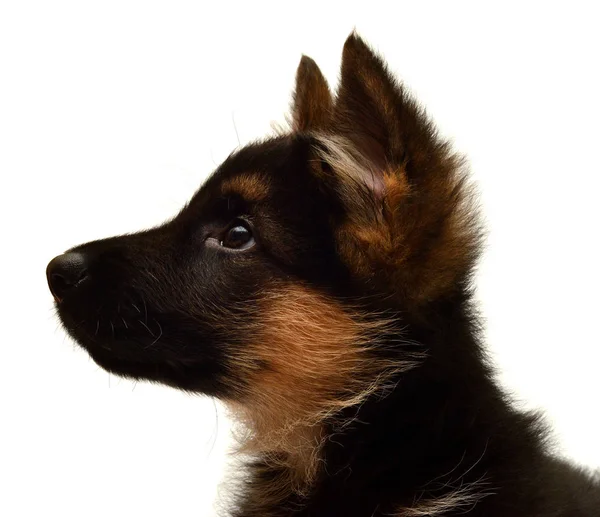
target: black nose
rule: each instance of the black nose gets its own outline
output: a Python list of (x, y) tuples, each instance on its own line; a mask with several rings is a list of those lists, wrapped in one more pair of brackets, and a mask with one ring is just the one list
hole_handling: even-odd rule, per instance
[(46, 271), (49, 288), (57, 301), (61, 302), (67, 292), (71, 290), (81, 283), (88, 275), (86, 258), (84, 254), (77, 252), (69, 252), (58, 256), (51, 260), (47, 267)]

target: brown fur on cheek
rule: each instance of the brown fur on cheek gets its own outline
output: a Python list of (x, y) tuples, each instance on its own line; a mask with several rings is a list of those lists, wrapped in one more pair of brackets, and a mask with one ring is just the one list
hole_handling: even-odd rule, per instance
[(374, 335), (383, 335), (388, 321), (368, 321), (363, 317), (344, 310), (338, 303), (306, 287), (292, 284), (281, 286), (265, 295), (260, 303), (261, 320), (253, 331), (252, 341), (242, 354), (232, 358), (232, 368), (242, 373), (248, 385), (239, 399), (229, 404), (237, 418), (245, 424), (247, 432), (242, 444), (242, 451), (259, 454), (264, 460), (278, 467), (287, 467), (291, 471), (290, 482), (296, 485), (293, 490), (299, 491), (312, 479), (317, 471), (320, 447), (324, 437), (323, 421), (341, 409), (359, 403), (370, 394), (383, 388), (386, 381), (394, 374), (409, 367), (410, 362), (380, 362), (369, 360), (369, 348), (374, 345)]

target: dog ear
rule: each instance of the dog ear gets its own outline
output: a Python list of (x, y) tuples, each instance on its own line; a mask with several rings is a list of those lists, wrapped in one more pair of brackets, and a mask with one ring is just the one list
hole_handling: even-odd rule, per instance
[(346, 179), (352, 182), (354, 191), (366, 191), (369, 201), (382, 202), (387, 189), (385, 176), (395, 171), (403, 170), (407, 160), (405, 152), (414, 132), (422, 133), (420, 114), (415, 102), (406, 96), (402, 88), (389, 73), (384, 63), (356, 33), (352, 33), (345, 42), (342, 57), (341, 76), (331, 123), (324, 137), (326, 153), (322, 154), (325, 162), (343, 172)]
[[(385, 64), (355, 32), (346, 39), (343, 51), (340, 84), (336, 101), (332, 126), (334, 133), (349, 140), (355, 148), (369, 163), (369, 176), (382, 176), (385, 170), (402, 167), (408, 164), (407, 173), (424, 166), (428, 155), (438, 155), (437, 142), (433, 126), (415, 101), (389, 73)], [(378, 184), (371, 179), (371, 184)]]
[(314, 60), (307, 56), (302, 56), (296, 75), (296, 85), (292, 103), (292, 127), (294, 131), (301, 132), (324, 128), (328, 125), (332, 114), (333, 98), (327, 82)]
[(324, 133), (319, 135), (318, 159), (314, 165), (328, 192), (335, 192), (335, 198), (341, 201), (342, 215), (336, 225), (340, 254), (354, 271), (371, 279), (381, 277), (382, 285), (391, 285), (415, 301), (429, 300), (448, 292), (467, 277), (478, 252), (480, 230), (469, 184), (466, 180), (461, 157), (454, 153), (449, 144), (437, 136), (435, 128), (414, 99), (391, 76), (382, 60), (356, 34), (352, 34), (344, 45), (340, 83), (331, 124)]
[(335, 132), (348, 138), (359, 152), (368, 159), (378, 169), (383, 169), (387, 161), (396, 162), (400, 157), (398, 120), (396, 110), (400, 98), (394, 81), (388, 73), (384, 64), (357, 34), (353, 32), (346, 41), (343, 50), (340, 82), (334, 117)]

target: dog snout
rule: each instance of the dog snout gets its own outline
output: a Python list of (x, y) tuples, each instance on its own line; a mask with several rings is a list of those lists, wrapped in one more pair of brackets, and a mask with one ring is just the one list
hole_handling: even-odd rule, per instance
[(46, 273), (50, 290), (56, 300), (59, 302), (66, 296), (68, 292), (76, 288), (89, 276), (88, 270), (89, 258), (84, 254), (80, 252), (67, 252), (52, 259), (47, 266)]

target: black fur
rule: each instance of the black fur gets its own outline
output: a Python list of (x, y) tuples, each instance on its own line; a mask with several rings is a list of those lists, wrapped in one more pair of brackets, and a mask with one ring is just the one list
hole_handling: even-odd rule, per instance
[[(419, 365), (393, 375), (394, 389), (372, 395), (356, 404), (340, 405), (339, 413), (328, 413), (318, 424), (318, 435), (324, 438), (317, 473), (301, 487), (286, 482), (288, 465), (259, 455), (249, 467), (249, 477), (233, 516), (361, 517), (414, 516), (571, 517), (600, 515), (600, 486), (598, 478), (552, 455), (540, 417), (517, 411), (495, 382), (481, 343), (481, 332), (469, 282), (480, 238), (475, 224), (464, 257), (440, 254), (436, 248), (453, 244), (444, 233), (455, 206), (455, 193), (441, 201), (437, 192), (454, 180), (430, 181), (431, 169), (452, 170), (457, 166), (427, 120), (387, 74), (381, 61), (353, 34), (345, 50), (341, 91), (336, 100), (328, 99), (329, 89), (313, 61), (304, 59), (299, 70), (294, 131), (246, 147), (228, 158), (174, 219), (151, 230), (85, 244), (69, 250), (82, 260), (76, 283), (64, 263), (52, 262), (47, 274), (65, 330), (106, 370), (129, 378), (150, 380), (243, 405), (257, 378), (275, 368), (264, 356), (248, 357), (270, 314), (261, 309), (275, 292), (285, 300), (290, 286), (298, 286), (346, 312), (389, 321), (365, 360), (383, 364), (420, 356)], [(415, 205), (415, 214), (440, 211), (405, 231), (422, 232), (406, 241), (408, 258), (403, 262), (389, 261), (376, 243), (352, 244), (348, 253), (341, 227), (353, 218), (347, 198), (340, 194), (348, 178), (326, 159), (327, 139), (321, 136), (344, 135), (374, 169), (395, 168), (398, 182), (407, 175), (411, 192), (402, 203)], [(241, 221), (249, 226), (256, 243), (245, 251), (223, 246), (230, 229)], [(378, 196), (380, 177), (367, 178), (356, 190), (358, 198), (367, 191), (378, 218), (390, 208)], [(361, 261), (385, 264), (365, 271)], [(440, 260), (418, 271), (410, 267)], [(367, 121), (362, 125), (353, 120), (357, 113)], [(387, 183), (382, 196), (388, 196), (393, 188)], [(336, 372), (318, 372), (325, 379)], [(431, 271), (443, 271), (438, 280)], [(422, 193), (428, 201), (418, 205)], [(248, 184), (239, 179), (252, 175)], [(451, 256), (452, 272), (445, 257)]]

